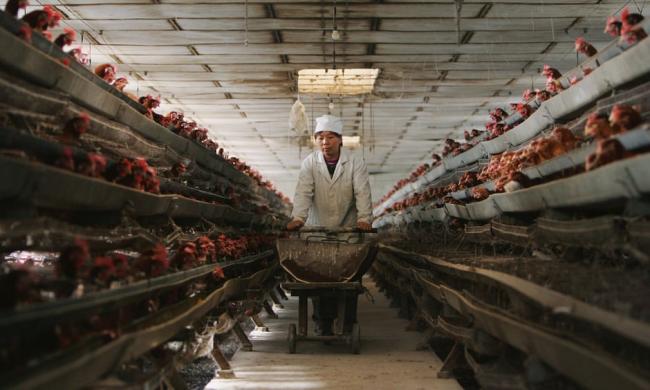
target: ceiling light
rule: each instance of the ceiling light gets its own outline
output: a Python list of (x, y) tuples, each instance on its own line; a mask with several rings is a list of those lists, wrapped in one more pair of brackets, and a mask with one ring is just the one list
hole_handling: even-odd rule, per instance
[(343, 136), (342, 139), (343, 145), (348, 148), (355, 148), (359, 146), (360, 146), (360, 136)]
[(299, 70), (298, 87), (300, 93), (309, 94), (357, 95), (371, 93), (373, 89), (379, 73), (379, 69), (362, 68), (356, 69), (307, 69)]
[(331, 36), (333, 40), (339, 40), (341, 38), (340, 34), (338, 30), (334, 29), (332, 32)]

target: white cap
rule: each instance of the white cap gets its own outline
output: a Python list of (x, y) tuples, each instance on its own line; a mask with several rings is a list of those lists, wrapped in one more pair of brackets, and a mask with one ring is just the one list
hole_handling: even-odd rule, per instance
[(342, 135), (343, 123), (341, 119), (335, 116), (331, 115), (324, 115), (315, 119), (317, 123), (315, 128), (314, 133), (325, 131), (330, 131)]

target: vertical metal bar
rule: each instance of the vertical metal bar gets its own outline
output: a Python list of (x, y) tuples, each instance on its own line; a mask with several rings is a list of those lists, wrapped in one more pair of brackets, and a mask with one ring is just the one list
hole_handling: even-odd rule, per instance
[(308, 314), (308, 300), (306, 295), (301, 293), (299, 296), (299, 314), (298, 312), (299, 318), (298, 330), (300, 336), (307, 336)]

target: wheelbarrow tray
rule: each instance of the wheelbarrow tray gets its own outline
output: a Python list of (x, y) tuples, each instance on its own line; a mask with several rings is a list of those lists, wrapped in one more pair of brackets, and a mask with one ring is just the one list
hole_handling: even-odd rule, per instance
[(286, 272), (292, 276), (295, 280), (304, 283), (319, 283), (348, 282), (360, 279), (370, 267), (376, 256), (378, 248), (376, 240), (367, 240), (360, 243), (351, 243), (303, 240), (298, 238), (284, 238), (277, 241), (277, 246), (280, 264)]

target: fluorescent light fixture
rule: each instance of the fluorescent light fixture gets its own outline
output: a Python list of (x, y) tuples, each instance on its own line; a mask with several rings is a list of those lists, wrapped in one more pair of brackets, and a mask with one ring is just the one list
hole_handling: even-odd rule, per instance
[(360, 136), (343, 136), (343, 145), (348, 148), (355, 148), (359, 146), (360, 146)]
[[(353, 149), (360, 146), (361, 142), (360, 136), (342, 136), (342, 142), (344, 147)], [(315, 147), (316, 146), (316, 142), (314, 138), (315, 137), (310, 137), (311, 144)]]
[(300, 93), (307, 94), (357, 95), (371, 93), (374, 87), (375, 82), (379, 73), (379, 69), (360, 68), (356, 69), (307, 69), (299, 70), (298, 87)]

